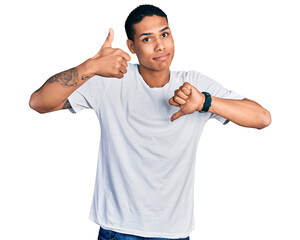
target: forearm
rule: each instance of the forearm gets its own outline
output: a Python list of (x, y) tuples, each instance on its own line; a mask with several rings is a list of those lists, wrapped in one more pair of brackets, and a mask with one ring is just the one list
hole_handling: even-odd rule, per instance
[(34, 92), (31, 96), (29, 104), (31, 108), (41, 113), (49, 112), (70, 107), (69, 103), (67, 99), (72, 93), (89, 79), (96, 75), (104, 77), (111, 77), (122, 78), (127, 71), (127, 63), (131, 58), (127, 53), (120, 49), (116, 49), (112, 48), (112, 44), (114, 36), (114, 32), (111, 28), (108, 35), (98, 54), (76, 67), (54, 75), (46, 81), (42, 87)]
[(89, 71), (89, 60), (88, 60), (78, 66), (54, 75), (47, 80), (42, 86), (42, 87), (37, 90), (31, 95), (30, 102), (30, 107), (37, 111), (41, 113), (49, 112), (53, 109), (59, 105), (64, 101), (78, 88), (90, 78), (94, 75)]
[(271, 122), (271, 116), (269, 112), (264, 108), (257, 103), (251, 100), (247, 99), (240, 100), (222, 99), (223, 98), (212, 97), (211, 108), (210, 106), (209, 112), (219, 115), (241, 126), (254, 128), (261, 129), (268, 126)]

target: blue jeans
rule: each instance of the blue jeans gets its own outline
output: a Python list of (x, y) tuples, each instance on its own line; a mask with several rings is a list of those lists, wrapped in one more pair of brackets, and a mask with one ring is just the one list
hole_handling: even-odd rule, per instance
[(125, 234), (117, 232), (110, 230), (105, 229), (101, 227), (100, 228), (98, 238), (98, 240), (189, 240), (189, 237), (185, 238), (176, 239), (160, 238), (149, 238), (141, 237), (133, 235)]

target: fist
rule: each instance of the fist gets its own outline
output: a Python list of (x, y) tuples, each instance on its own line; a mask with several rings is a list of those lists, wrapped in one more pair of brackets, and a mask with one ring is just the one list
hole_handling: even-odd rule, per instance
[(107, 37), (104, 43), (99, 51), (94, 57), (90, 59), (91, 61), (91, 66), (92, 70), (91, 70), (94, 74), (105, 77), (110, 77), (123, 78), (124, 74), (127, 72), (127, 68), (128, 64), (127, 63), (131, 58), (129, 54), (120, 49), (118, 49), (112, 48), (112, 44), (114, 37), (114, 33), (113, 29), (110, 29)]
[(174, 95), (173, 97), (169, 99), (169, 104), (178, 107), (180, 107), (180, 110), (171, 116), (171, 120), (172, 122), (183, 115), (190, 114), (196, 111), (200, 111), (202, 109), (205, 99), (205, 98), (204, 94), (200, 92), (188, 82), (185, 82), (180, 88), (174, 91)]

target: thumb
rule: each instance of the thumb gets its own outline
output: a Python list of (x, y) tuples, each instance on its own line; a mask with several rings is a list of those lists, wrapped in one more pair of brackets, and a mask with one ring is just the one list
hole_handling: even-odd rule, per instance
[(173, 114), (171, 118), (171, 122), (172, 122), (182, 116), (186, 114), (182, 113), (182, 112), (180, 109), (179, 111)]
[(112, 43), (114, 38), (114, 32), (112, 28), (110, 28), (109, 31), (109, 33), (103, 45), (102, 44), (102, 48), (105, 47), (110, 47), (110, 48), (112, 47)]

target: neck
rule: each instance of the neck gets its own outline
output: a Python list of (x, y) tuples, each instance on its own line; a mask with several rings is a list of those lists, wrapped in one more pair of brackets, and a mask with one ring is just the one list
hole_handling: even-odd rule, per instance
[(169, 69), (167, 69), (159, 71), (152, 70), (141, 65), (138, 65), (138, 69), (140, 74), (143, 78), (144, 80), (150, 88), (157, 87), (157, 88), (162, 87), (169, 82), (170, 76), (170, 74)]

